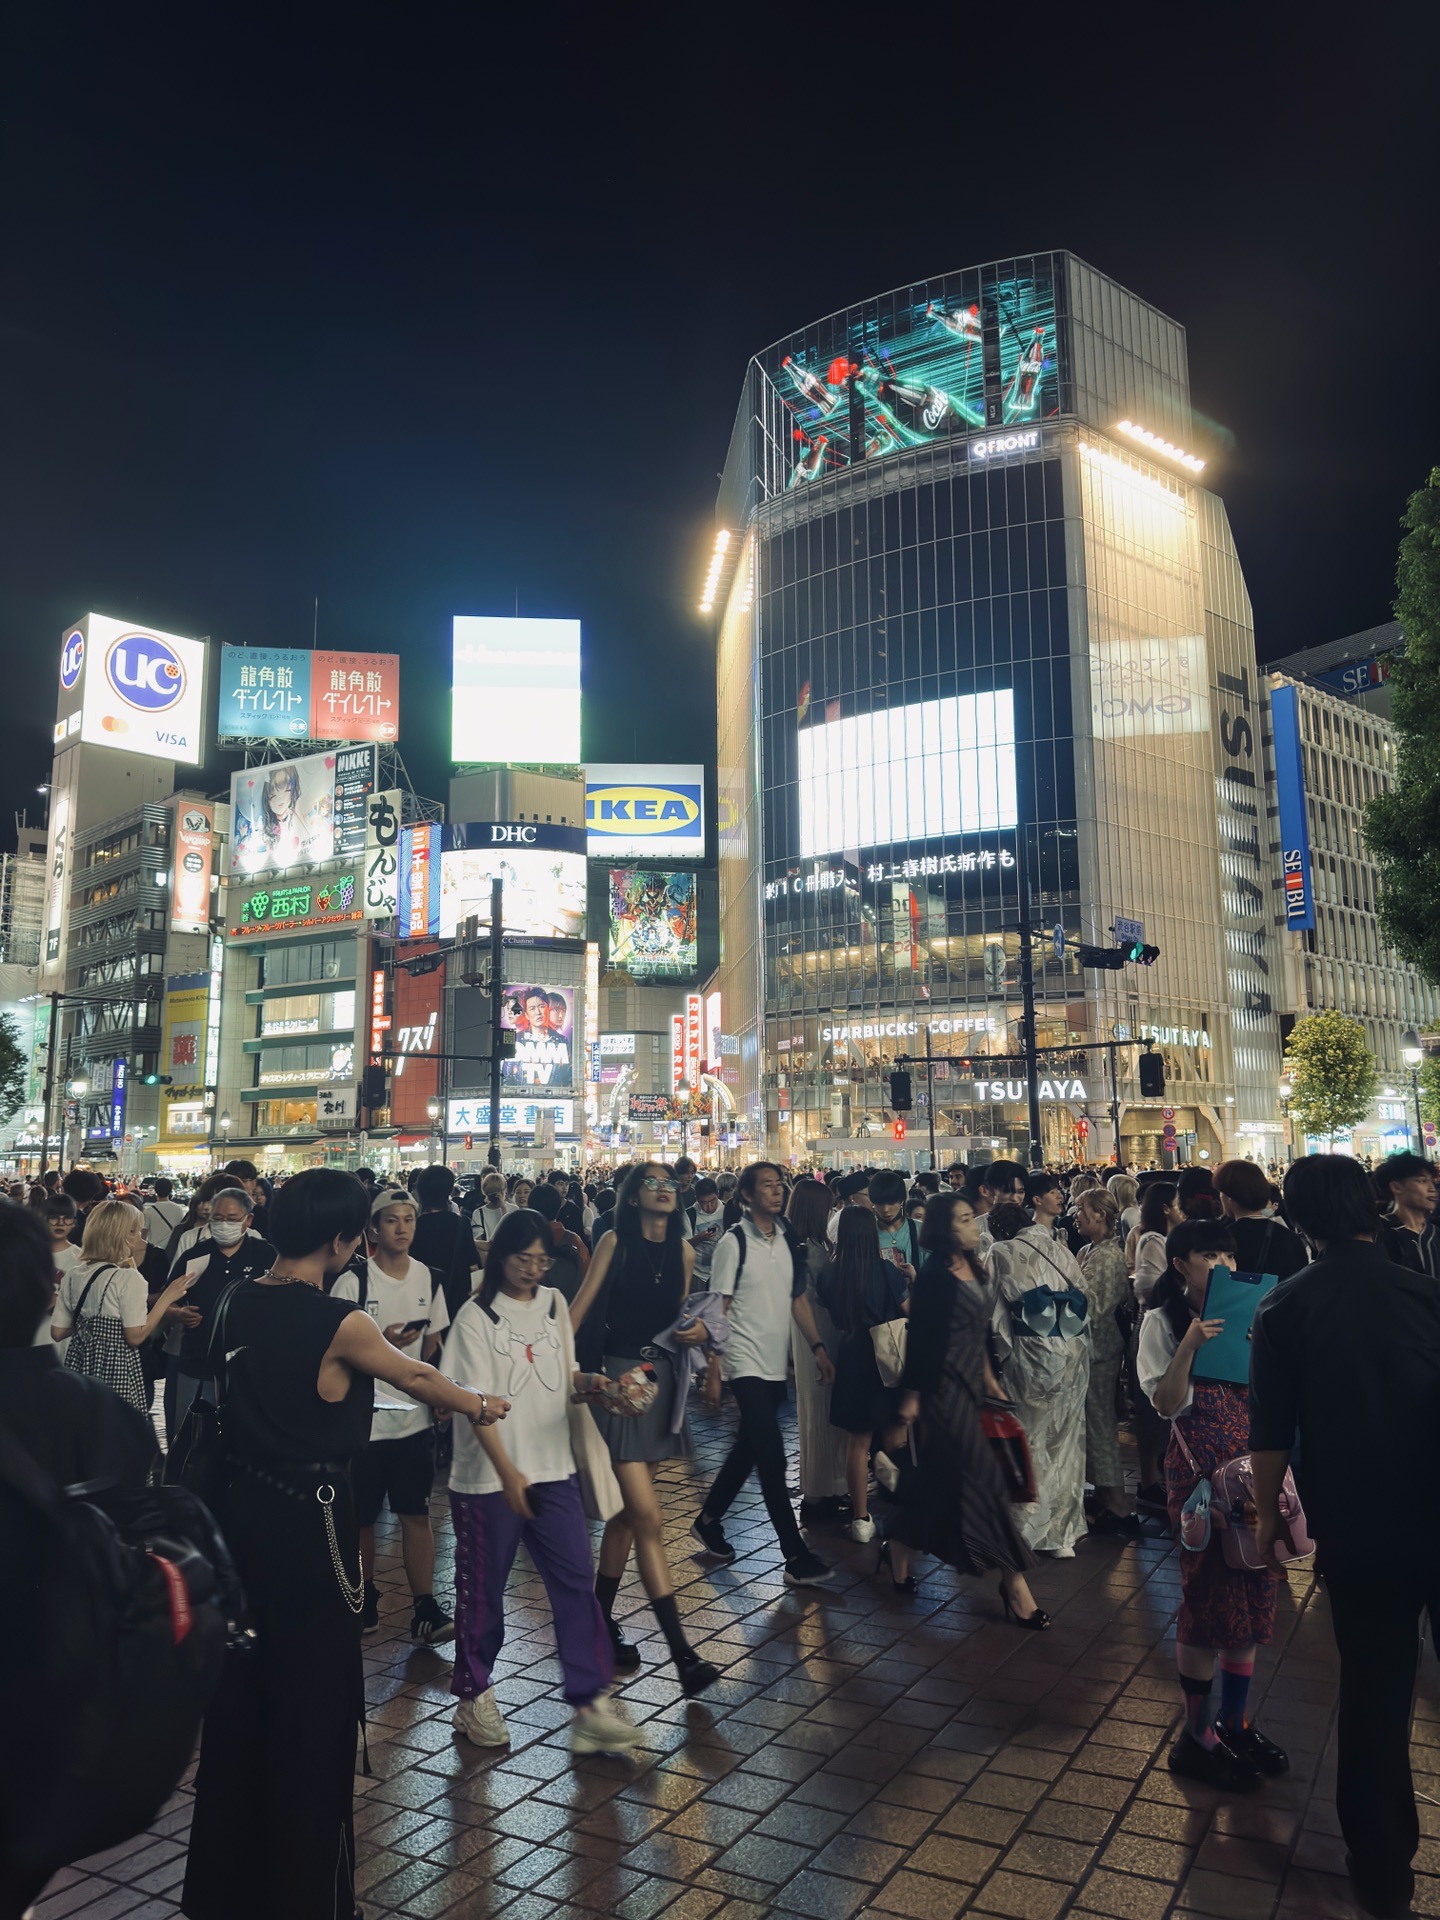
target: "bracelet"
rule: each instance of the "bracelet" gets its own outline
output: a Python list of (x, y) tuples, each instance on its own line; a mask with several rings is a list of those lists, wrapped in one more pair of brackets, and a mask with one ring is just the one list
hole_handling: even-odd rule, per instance
[(822, 1340), (811, 1343), (812, 1354), (821, 1350), (825, 1347), (825, 1342)]
[(483, 1393), (478, 1396), (480, 1401), (480, 1408), (479, 1419), (482, 1424), (486, 1420), (488, 1405), (487, 1396)]

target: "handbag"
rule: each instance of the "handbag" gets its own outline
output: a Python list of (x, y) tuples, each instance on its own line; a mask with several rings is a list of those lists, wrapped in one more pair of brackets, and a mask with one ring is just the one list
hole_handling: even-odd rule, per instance
[(215, 1514), (220, 1510), (228, 1482), (229, 1464), (224, 1451), (222, 1426), (224, 1347), (225, 1323), (231, 1298), (243, 1281), (233, 1280), (217, 1302), (210, 1352), (219, 1356), (217, 1375), (199, 1388), (167, 1451), (162, 1478), (164, 1484), (185, 1487)]
[[(1202, 1475), (1176, 1420), (1172, 1428), (1184, 1456), (1199, 1477), (1198, 1484), (1182, 1510), (1181, 1545), (1191, 1551), (1202, 1552), (1209, 1543), (1212, 1529), (1218, 1534), (1226, 1564), (1239, 1571), (1256, 1572), (1270, 1570), (1258, 1547), (1253, 1465), (1249, 1452), (1226, 1461), (1211, 1477)], [(1315, 1552), (1292, 1473), (1287, 1467), (1279, 1497), (1279, 1509), (1294, 1545), (1293, 1555), (1281, 1540), (1275, 1543), (1275, 1559), (1283, 1563)]]
[(908, 1320), (903, 1316), (874, 1325), (870, 1331), (877, 1367), (882, 1382), (888, 1389), (899, 1386), (906, 1361)]
[(568, 1405), (570, 1442), (585, 1513), (590, 1520), (608, 1521), (622, 1510), (623, 1497), (611, 1463), (609, 1451), (599, 1432), (588, 1406), (571, 1400)]
[(1026, 1434), (1012, 1406), (1006, 1402), (984, 1401), (980, 1409), (981, 1428), (992, 1454), (1000, 1469), (1008, 1497), (1013, 1504), (1031, 1504), (1038, 1498), (1032, 1458)]

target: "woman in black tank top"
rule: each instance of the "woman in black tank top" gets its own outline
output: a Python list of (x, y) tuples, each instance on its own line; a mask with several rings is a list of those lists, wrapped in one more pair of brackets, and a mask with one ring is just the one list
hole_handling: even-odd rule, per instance
[(359, 1182), (339, 1171), (316, 1169), (293, 1177), (274, 1198), (270, 1230), (278, 1256), (270, 1274), (236, 1284), (217, 1306), (208, 1357), (218, 1383), (228, 1480), (220, 1517), (246, 1590), (256, 1642), (251, 1652), (230, 1655), (203, 1729), (182, 1911), (195, 1920), (351, 1920), (355, 1912), (352, 1806), (356, 1738), (363, 1712), (359, 1617), (364, 1598), (347, 1462), (368, 1439), (375, 1378), (486, 1426), (504, 1415), (508, 1403), (467, 1392), (386, 1339), (369, 1315), (322, 1292), (326, 1280), (348, 1262), (363, 1234), (370, 1202)]
[[(660, 1386), (653, 1406), (639, 1416), (596, 1414), (624, 1500), (623, 1512), (607, 1523), (601, 1544), (596, 1592), (610, 1629), (618, 1672), (633, 1672), (642, 1664), (638, 1650), (622, 1636), (611, 1611), (633, 1547), (641, 1577), (687, 1696), (698, 1694), (718, 1677), (718, 1669), (695, 1654), (681, 1630), (663, 1538), (663, 1520), (654, 1484), (654, 1466), (661, 1460), (688, 1455), (692, 1450), (687, 1424), (673, 1425), (678, 1362), (655, 1341), (681, 1317), (690, 1288), (694, 1252), (683, 1237), (676, 1178), (668, 1165), (649, 1161), (626, 1174), (617, 1196), (614, 1231), (600, 1239), (587, 1276), (570, 1310), (583, 1365), (596, 1366), (615, 1379), (642, 1362), (654, 1367)], [(701, 1344), (707, 1335), (703, 1325), (675, 1337), (684, 1344)]]

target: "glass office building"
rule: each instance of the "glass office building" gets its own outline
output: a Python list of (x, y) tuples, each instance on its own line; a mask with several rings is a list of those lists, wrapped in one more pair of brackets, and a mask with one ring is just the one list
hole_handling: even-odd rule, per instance
[[(1278, 1150), (1277, 853), (1266, 800), (1267, 734), (1247, 593), (1222, 504), (1203, 487), (1193, 456), (1183, 329), (1070, 254), (1055, 253), (946, 274), (846, 309), (779, 342), (750, 361), (718, 505), (727, 558), (717, 585), (721, 986), (740, 1046), (735, 1087), (748, 1138), (795, 1159), (890, 1144), (888, 1070), (898, 1056), (934, 1052), (934, 1120), (942, 1157), (1024, 1153), (1029, 1135), (1020, 1046), (1020, 949), (1028, 895), (1042, 1061), (1042, 1134), (1047, 1159), (1108, 1154), (1116, 1106), (1125, 1158), (1182, 1160)], [(1113, 972), (1080, 969), (1077, 944), (1114, 946), (1116, 921), (1139, 921), (1159, 960)], [(1152, 1034), (1168, 1066), (1164, 1100), (1140, 1100), (1136, 1040)], [(926, 1075), (918, 1072), (907, 1148), (927, 1144)]]

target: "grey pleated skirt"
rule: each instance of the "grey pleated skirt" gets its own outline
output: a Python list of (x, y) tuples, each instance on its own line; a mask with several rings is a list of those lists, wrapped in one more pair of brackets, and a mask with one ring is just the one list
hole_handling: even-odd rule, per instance
[(633, 1416), (616, 1415), (594, 1407), (594, 1418), (614, 1462), (656, 1463), (667, 1459), (689, 1457), (694, 1451), (686, 1419), (676, 1434), (670, 1431), (677, 1385), (677, 1370), (672, 1356), (666, 1350), (651, 1347), (641, 1357), (605, 1354), (604, 1370), (613, 1380), (641, 1363), (642, 1358), (654, 1368), (660, 1386), (655, 1401), (645, 1413)]

